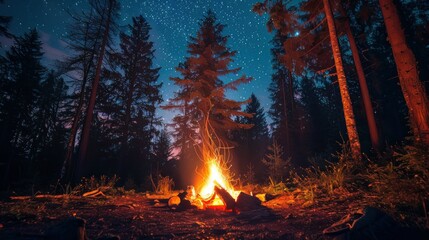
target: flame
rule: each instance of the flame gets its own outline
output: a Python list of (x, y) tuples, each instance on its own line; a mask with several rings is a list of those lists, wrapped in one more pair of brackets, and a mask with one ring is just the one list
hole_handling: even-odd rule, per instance
[(229, 184), (227, 184), (227, 182), (226, 178), (221, 172), (221, 170), (219, 164), (216, 160), (211, 160), (209, 164), (209, 175), (206, 180), (204, 185), (201, 189), (200, 191), (200, 195), (204, 198), (210, 198), (214, 191), (214, 187), (216, 184), (221, 187), (227, 190), (227, 192), (230, 188)]
[(200, 189), (199, 194), (203, 199), (209, 199), (215, 196), (215, 198), (210, 201), (210, 206), (220, 206), (225, 205), (219, 196), (215, 195), (214, 188), (216, 186), (223, 188), (235, 199), (238, 197), (239, 192), (235, 191), (229, 181), (231, 178), (229, 174), (229, 168), (228, 164), (230, 163), (229, 147), (218, 137), (215, 131), (210, 124), (209, 115), (206, 115), (204, 123), (200, 130), (202, 145), (202, 160), (204, 161), (205, 171)]
[[(214, 187), (219, 186), (226, 190), (235, 200), (240, 192), (234, 190), (234, 189), (229, 182), (227, 176), (223, 173), (221, 165), (219, 161), (215, 158), (216, 159), (211, 159), (208, 163), (209, 173), (199, 193), (202, 198), (207, 199), (211, 197), (214, 193)], [(210, 205), (216, 206), (225, 205), (220, 198), (216, 196)]]

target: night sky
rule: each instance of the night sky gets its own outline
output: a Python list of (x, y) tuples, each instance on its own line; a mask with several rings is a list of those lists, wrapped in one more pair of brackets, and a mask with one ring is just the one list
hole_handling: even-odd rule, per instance
[[(224, 33), (230, 36), (228, 46), (238, 52), (231, 67), (242, 67), (242, 71), (238, 75), (245, 74), (254, 78), (250, 84), (241, 85), (239, 91), (227, 93), (227, 96), (236, 100), (243, 100), (248, 98), (253, 91), (265, 109), (268, 110), (270, 104), (269, 95), (267, 91), (272, 72), (270, 51), (272, 35), (266, 29), (266, 16), (259, 16), (251, 11), (252, 5), (259, 0), (121, 0), (121, 20), (119, 24), (123, 26), (130, 23), (133, 16), (143, 15), (148, 21), (152, 28), (151, 34), (152, 40), (155, 44), (155, 65), (162, 67), (159, 80), (163, 84), (162, 93), (165, 101), (172, 97), (174, 92), (177, 88), (168, 78), (179, 74), (174, 69), (187, 56), (186, 49), (189, 36), (195, 36), (198, 29), (198, 22), (208, 9), (212, 9), (216, 14), (220, 22), (227, 25)], [(53, 60), (60, 59), (67, 54), (66, 44), (61, 40), (65, 37), (70, 19), (67, 10), (78, 11), (87, 9), (88, 5), (86, 0), (75, 1), (71, 0), (5, 0), (4, 4), (0, 5), (0, 15), (12, 16), (13, 20), (9, 28), (11, 33), (20, 35), (32, 28), (36, 27), (41, 35), (46, 59), (44, 61), (47, 66), (53, 66)], [(161, 111), (157, 112), (168, 122), (175, 113)], [(2, 44), (5, 49), (11, 44), (11, 40), (1, 39)], [(227, 81), (237, 78), (232, 75), (223, 80)]]

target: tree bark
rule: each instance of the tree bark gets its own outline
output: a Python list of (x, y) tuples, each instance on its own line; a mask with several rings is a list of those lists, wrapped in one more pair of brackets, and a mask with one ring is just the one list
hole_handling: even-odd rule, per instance
[[(287, 79), (283, 78), (281, 80), (282, 85), (281, 89), (283, 104), (284, 123), (286, 143), (285, 149), (286, 155), (286, 157), (290, 157), (291, 155), (291, 151), (290, 144), (291, 146), (290, 135), (291, 135), (290, 132), (289, 120), (292, 119), (287, 115), (289, 115), (287, 111), (287, 104), (286, 97), (287, 99), (286, 88), (286, 80)], [(290, 78), (292, 77), (290, 73)]]
[(412, 51), (407, 45), (405, 37), (397, 11), (396, 7), (392, 0), (379, 0), (388, 36), (388, 40), (390, 43), (397, 69), (400, 84), (404, 97), (404, 98), (409, 110), (409, 117), (413, 133), (416, 141), (429, 146), (429, 101), (422, 83), (419, 78), (416, 59)]
[(111, 19), (111, 13), (113, 8), (112, 3), (114, 1), (110, 0), (105, 30), (103, 34), (103, 39), (100, 47), (100, 51), (98, 56), (96, 70), (94, 79), (92, 83), (92, 87), (91, 91), (90, 98), (86, 113), (85, 120), (83, 127), (78, 157), (78, 162), (77, 173), (75, 177), (80, 178), (85, 174), (85, 164), (89, 141), (89, 136), (90, 130), (92, 123), (97, 91), (100, 79), (102, 65), (104, 57), (105, 51), (109, 36)]
[(348, 137), (350, 144), (351, 149), (354, 160), (359, 161), (361, 157), (361, 149), (354, 116), (351, 100), (348, 89), (341, 56), (341, 53), (337, 36), (334, 19), (331, 8), (329, 0), (323, 0), (324, 8), (328, 26), (331, 44), (337, 75), (339, 85), (343, 108), (346, 126)]
[(380, 149), (380, 142), (377, 125), (375, 119), (374, 112), (372, 104), (370, 97), (366, 79), (362, 65), (357, 46), (356, 42), (351, 29), (349, 20), (343, 10), (343, 15), (347, 18), (344, 24), (346, 34), (349, 41), (356, 70), (358, 77), (363, 102), (370, 135), (372, 146), (374, 150), (379, 151)]
[[(125, 165), (128, 164), (129, 160), (127, 156), (129, 152), (129, 144), (128, 144), (130, 133), (131, 115), (133, 99), (133, 95), (135, 90), (135, 86), (136, 78), (135, 74), (133, 74), (130, 78), (129, 88), (127, 90), (125, 102), (125, 110), (124, 123), (125, 123), (122, 135), (122, 143), (120, 155), (120, 158), (118, 162), (118, 169), (121, 175), (125, 177), (126, 176), (126, 172)], [(133, 72), (135, 72), (135, 63), (136, 59), (130, 61), (134, 61), (133, 70)]]
[(73, 119), (72, 125), (70, 130), (70, 134), (67, 145), (66, 154), (63, 164), (61, 172), (61, 175), (59, 180), (62, 181), (69, 182), (71, 179), (72, 172), (71, 162), (73, 154), (76, 137), (78, 128), (78, 124), (81, 117), (81, 113), (82, 109), (84, 96), (85, 92), (84, 90), (86, 83), (86, 79), (84, 76), (84, 80), (82, 83), (81, 91), (80, 93), (78, 105), (76, 108), (76, 112)]
[[(73, 180), (74, 169), (77, 165), (73, 165), (72, 159), (75, 146), (76, 138), (79, 127), (79, 122), (81, 118), (82, 112), (82, 108), (84, 103), (85, 95), (85, 89), (94, 60), (95, 55), (95, 51), (98, 41), (97, 39), (91, 47), (87, 45), (88, 40), (91, 36), (89, 34), (89, 28), (90, 30), (89, 22), (85, 23), (84, 46), (85, 51), (90, 48), (89, 57), (86, 57), (86, 53), (81, 54), (83, 65), (83, 74), (81, 86), (78, 103), (70, 131), (70, 133), (67, 144), (66, 153), (58, 182), (68, 183)], [(101, 25), (97, 30), (97, 38), (101, 33)], [(89, 16), (90, 20), (93, 14), (92, 10)]]

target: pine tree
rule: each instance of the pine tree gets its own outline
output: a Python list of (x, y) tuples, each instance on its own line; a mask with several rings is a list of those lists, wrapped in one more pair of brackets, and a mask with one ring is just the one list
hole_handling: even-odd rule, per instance
[(33, 29), (21, 37), (16, 37), (14, 46), (6, 53), (5, 64), (7, 71), (7, 80), (3, 85), (2, 95), (6, 98), (2, 99), (0, 120), (2, 140), (0, 144), (3, 146), (0, 153), (6, 161), (6, 172), (4, 175), (6, 186), (9, 182), (10, 172), (18, 168), (22, 168), (24, 173), (15, 175), (15, 177), (28, 177), (34, 163), (35, 162), (31, 162), (30, 150), (36, 143), (36, 137), (39, 133), (34, 130), (34, 123), (33, 118), (35, 113), (38, 108), (37, 103), (41, 95), (41, 84), (46, 71), (45, 67), (40, 63), (43, 55), (42, 51), (42, 45), (37, 31)]
[(252, 118), (244, 117), (244, 124), (252, 125), (252, 127), (246, 130), (249, 134), (251, 140), (256, 141), (263, 141), (267, 139), (268, 137), (268, 129), (265, 117), (264, 109), (261, 106), (259, 101), (253, 93), (252, 92), (250, 99), (251, 99), (250, 103), (247, 104), (244, 111), (247, 113), (252, 114)]
[(154, 166), (156, 166), (155, 171), (151, 171), (156, 173), (156, 176), (159, 176), (161, 173), (163, 168), (167, 163), (169, 161), (172, 154), (172, 148), (170, 139), (167, 131), (165, 127), (160, 133), (156, 141), (155, 140), (154, 151), (154, 156), (155, 154), (154, 162)]
[[(360, 53), (362, 63), (364, 67), (366, 79), (373, 104), (376, 120), (380, 123), (377, 127), (379, 131), (381, 142), (391, 145), (399, 144), (410, 131), (407, 126), (407, 108), (400, 86), (392, 79), (396, 78), (397, 74), (391, 49), (389, 45), (386, 41), (387, 36), (384, 25), (381, 11), (376, 11), (379, 7), (379, 0), (373, 0), (369, 1), (349, 1), (348, 4), (352, 7), (346, 7), (352, 30), (356, 38), (357, 49), (366, 49), (367, 51)], [(408, 19), (410, 15), (405, 13)]]
[[(300, 119), (301, 124), (305, 127), (303, 132), (304, 137), (301, 138), (300, 147), (303, 151), (303, 155), (308, 158), (312, 157), (316, 155), (324, 154), (327, 149), (329, 149), (330, 142), (332, 138), (330, 128), (331, 130), (331, 124), (329, 121), (330, 109), (326, 106), (328, 102), (326, 97), (321, 89), (325, 87), (319, 76), (311, 72), (307, 72), (301, 79), (299, 88), (300, 101), (305, 112)], [(335, 134), (339, 134), (338, 133), (335, 129)]]
[(35, 124), (33, 131), (37, 132), (30, 154), (37, 166), (34, 170), (38, 176), (37, 177), (44, 185), (48, 184), (57, 177), (55, 173), (59, 171), (61, 162), (59, 161), (63, 156), (66, 143), (65, 130), (66, 121), (64, 121), (63, 114), (64, 105), (66, 104), (67, 92), (68, 87), (63, 78), (57, 76), (57, 73), (51, 70), (41, 84), (41, 89), (43, 89), (43, 93), (39, 98), (37, 102), (37, 108), (33, 120)]
[(267, 166), (269, 175), (276, 182), (280, 182), (285, 174), (287, 169), (290, 165), (290, 160), (284, 160), (282, 156), (284, 155), (283, 152), (283, 148), (274, 140), (272, 144), (268, 148), (269, 153), (266, 156), (262, 161)]
[(366, 118), (369, 130), (369, 134), (371, 139), (372, 146), (374, 150), (379, 151), (380, 149), (380, 140), (377, 126), (371, 99), (370, 97), (364, 70), (362, 64), (355, 38), (351, 28), (349, 19), (343, 7), (341, 2), (337, 4), (343, 18), (342, 24), (350, 45), (350, 49), (352, 53), (353, 60), (358, 77), (365, 113)]
[[(329, 1), (324, 0), (323, 4), (325, 16), (328, 27), (329, 37), (331, 45), (341, 96), (343, 106), (343, 110), (346, 126), (348, 136), (353, 153), (353, 157), (357, 160), (359, 160), (361, 155), (360, 144), (357, 132), (355, 118), (342, 62), (341, 53), (332, 12)], [(265, 1), (265, 2), (255, 4), (253, 11), (260, 13), (268, 12), (270, 16), (269, 24), (280, 31), (283, 34), (293, 35), (296, 25), (293, 24), (296, 18), (292, 12), (287, 10), (280, 1)], [(310, 34), (313, 30), (317, 30), (324, 21), (324, 19), (311, 30), (307, 30), (309, 34), (305, 34), (305, 37), (294, 38), (284, 43), (286, 53), (286, 58), (283, 59), (283, 63), (289, 68), (293, 67), (294, 72), (302, 72), (307, 66), (301, 62), (294, 63), (291, 53), (303, 52), (307, 55), (313, 50), (315, 46), (311, 46), (308, 50), (300, 45), (299, 41), (308, 42), (318, 38), (311, 34)], [(321, 1), (309, 1), (302, 5), (301, 7), (317, 10), (309, 13), (309, 18), (308, 22), (312, 22), (319, 19), (320, 13), (317, 8)], [(291, 52), (287, 52), (291, 47), (297, 49)], [(309, 59), (308, 63), (312, 63), (314, 66), (314, 60)], [(317, 44), (323, 44), (322, 40)]]
[(281, 57), (285, 55), (285, 51), (283, 45), (287, 37), (282, 35), (279, 31), (275, 31), (275, 35), (272, 41), (274, 47), (271, 49), (272, 59), (272, 64), (274, 72), (271, 78), (271, 82), (269, 87), (270, 97), (272, 103), (268, 113), (273, 121), (272, 125), (273, 131), (273, 135), (285, 151), (286, 156), (292, 156), (293, 146), (292, 148), (293, 143), (292, 139), (294, 138), (292, 130), (295, 123), (292, 122), (293, 118), (295, 101), (294, 96), (295, 91), (291, 71), (287, 69), (281, 61)]
[(86, 113), (79, 146), (79, 150), (77, 162), (77, 169), (75, 179), (76, 180), (85, 175), (88, 170), (88, 164), (86, 163), (88, 147), (89, 143), (90, 131), (93, 119), (95, 105), (101, 73), (102, 70), (105, 52), (111, 41), (111, 34), (115, 31), (120, 7), (118, 0), (93, 0), (92, 6), (96, 12), (100, 16), (99, 21), (95, 24), (101, 27), (103, 33), (102, 36), (102, 40), (96, 55), (97, 57), (95, 68), (95, 74), (92, 83), (89, 101), (86, 109)]
[(95, 24), (103, 21), (104, 16), (99, 14), (97, 1), (90, 2), (91, 7), (89, 11), (80, 14), (76, 13), (70, 14), (73, 20), (70, 24), (69, 29), (69, 33), (66, 40), (73, 53), (70, 57), (65, 60), (60, 69), (60, 71), (65, 73), (72, 72), (71, 76), (77, 76), (72, 78), (73, 84), (77, 87), (73, 91), (67, 111), (71, 124), (70, 128), (70, 132), (68, 136), (67, 146), (62, 168), (59, 180), (67, 183), (71, 181), (76, 173), (77, 164), (76, 159), (73, 159), (78, 133), (82, 126), (82, 118), (86, 104), (89, 100), (89, 95), (91, 83), (94, 78), (95, 74), (96, 57), (100, 48), (103, 31), (103, 24)]
[(244, 128), (249, 126), (237, 123), (233, 121), (232, 116), (250, 116), (241, 111), (240, 106), (244, 103), (225, 98), (225, 90), (235, 90), (238, 85), (250, 81), (250, 78), (243, 76), (236, 80), (225, 84), (220, 78), (230, 74), (238, 73), (239, 68), (231, 69), (228, 66), (237, 52), (231, 51), (227, 46), (228, 37), (222, 34), (225, 25), (218, 23), (213, 11), (209, 11), (200, 23), (200, 28), (197, 33), (197, 37), (192, 37), (188, 46), (188, 51), (190, 55), (185, 61), (176, 68), (181, 73), (182, 77), (171, 78), (180, 88), (176, 95), (175, 99), (163, 108), (184, 111), (192, 118), (189, 122), (184, 118), (176, 118), (175, 120), (178, 127), (185, 124), (190, 123), (194, 125), (187, 129), (198, 129), (199, 139), (195, 139), (203, 144), (198, 150), (205, 154), (212, 155), (214, 150), (227, 140), (227, 136), (231, 130), (242, 127)]
[[(418, 64), (419, 74), (421, 80), (425, 79), (429, 79), (429, 61), (427, 57), (429, 54), (429, 48), (425, 47), (429, 45), (429, 38), (427, 37), (427, 33), (429, 30), (429, 15), (427, 10), (429, 9), (429, 1), (394, 1), (395, 5), (397, 8), (400, 19), (402, 26), (408, 26), (403, 29), (408, 43), (410, 48), (413, 52), (415, 56), (416, 60)], [(422, 81), (425, 86), (427, 93), (429, 90), (429, 81)]]
[(132, 18), (133, 24), (128, 26), (130, 34), (120, 33), (120, 52), (114, 53), (109, 56), (110, 60), (115, 67), (114, 71), (110, 71), (105, 75), (112, 80), (111, 85), (107, 86), (111, 103), (107, 106), (106, 113), (110, 116), (105, 122), (109, 129), (114, 129), (112, 138), (118, 138), (120, 147), (119, 160), (119, 168), (123, 174), (126, 168), (125, 166), (127, 159), (135, 159), (135, 161), (141, 161), (146, 157), (150, 156), (150, 152), (141, 153), (143, 155), (133, 156), (129, 156), (129, 149), (134, 148), (138, 149), (142, 145), (135, 145), (131, 146), (131, 142), (140, 135), (146, 135), (146, 141), (140, 144), (147, 146), (151, 146), (157, 132), (156, 126), (160, 124), (160, 120), (156, 117), (155, 113), (157, 105), (161, 103), (162, 99), (160, 93), (160, 89), (162, 85), (157, 83), (160, 68), (154, 68), (153, 63), (154, 53), (153, 42), (149, 41), (149, 36), (150, 27), (146, 20), (141, 16)]
[(251, 102), (246, 105), (244, 112), (252, 115), (252, 117), (243, 117), (241, 123), (251, 125), (252, 127), (248, 129), (243, 129), (242, 132), (243, 135), (240, 143), (239, 149), (243, 152), (240, 155), (241, 162), (245, 164), (240, 165), (241, 170), (245, 170), (245, 166), (252, 166), (256, 171), (256, 176), (262, 176), (265, 174), (260, 171), (262, 166), (262, 160), (264, 156), (265, 151), (268, 145), (269, 137), (268, 129), (263, 108), (261, 106), (259, 101), (253, 93), (251, 96)]
[(359, 161), (361, 156), (361, 152), (360, 143), (357, 131), (356, 123), (352, 105), (344, 71), (342, 60), (340, 47), (339, 45), (337, 32), (334, 19), (329, 0), (323, 0), (324, 8), (326, 19), (328, 26), (331, 43), (332, 50), (335, 64), (337, 77), (341, 95), (343, 105), (343, 109), (346, 125), (347, 132), (353, 154), (354, 160)]
[(404, 32), (401, 27), (400, 19), (395, 6), (392, 0), (379, 0), (384, 20), (388, 35), (388, 39), (392, 48), (393, 53), (398, 73), (399, 80), (406, 103), (408, 107), (411, 126), (416, 141), (429, 146), (429, 101), (422, 83), (419, 77), (417, 63), (414, 54), (410, 48), (408, 47)]

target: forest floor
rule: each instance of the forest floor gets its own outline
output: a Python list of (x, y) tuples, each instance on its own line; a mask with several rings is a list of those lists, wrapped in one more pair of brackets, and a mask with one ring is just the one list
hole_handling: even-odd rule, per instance
[(349, 213), (353, 213), (367, 205), (365, 199), (358, 194), (348, 194), (343, 197), (319, 199), (314, 204), (307, 204), (302, 200), (295, 199), (292, 194), (284, 194), (264, 203), (262, 209), (238, 213), (215, 210), (207, 210), (189, 209), (181, 211), (173, 211), (167, 205), (165, 200), (155, 201), (154, 197), (142, 193), (122, 196), (103, 196), (94, 198), (70, 196), (22, 199), (18, 200), (0, 200), (0, 239), (45, 239), (43, 234), (58, 225), (64, 220), (73, 216), (84, 219), (86, 223), (86, 232), (89, 239), (236, 239), (346, 239), (345, 236), (332, 236), (324, 235), (322, 231)]

